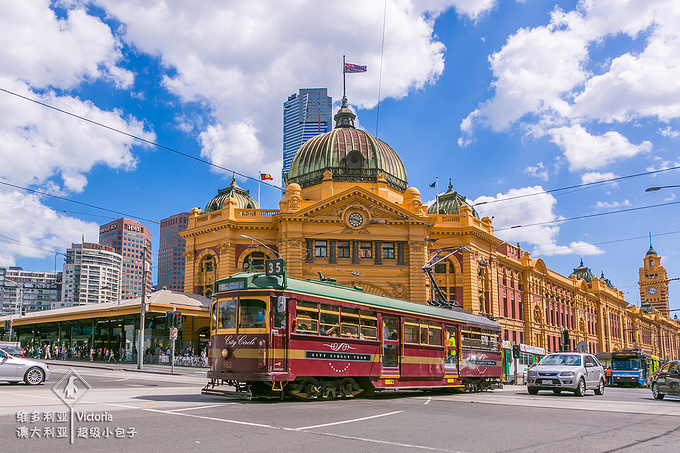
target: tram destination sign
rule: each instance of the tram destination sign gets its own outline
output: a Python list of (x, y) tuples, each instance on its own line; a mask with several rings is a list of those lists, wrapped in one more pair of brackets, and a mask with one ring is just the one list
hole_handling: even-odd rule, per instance
[(305, 351), (305, 355), (306, 359), (329, 360), (356, 361), (361, 361), (370, 362), (371, 358), (370, 354), (347, 353), (343, 352), (310, 351)]
[(217, 291), (220, 292), (230, 291), (237, 290), (241, 290), (245, 289), (245, 280), (233, 280), (228, 282), (218, 283), (217, 287)]

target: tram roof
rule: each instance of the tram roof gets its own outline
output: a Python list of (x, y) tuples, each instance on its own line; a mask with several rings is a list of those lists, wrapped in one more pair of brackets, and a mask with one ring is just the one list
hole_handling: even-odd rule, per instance
[(400, 299), (365, 292), (359, 287), (350, 287), (327, 281), (310, 280), (286, 277), (286, 285), (284, 289), (282, 276), (268, 276), (263, 273), (248, 273), (244, 272), (216, 281), (217, 292), (222, 292), (220, 285), (224, 287), (228, 283), (245, 282), (241, 288), (238, 284), (227, 288), (237, 290), (273, 289), (313, 295), (319, 297), (326, 297), (370, 306), (379, 308), (395, 310), (415, 315), (430, 316), (471, 323), (488, 328), (500, 329), (500, 324), (483, 316), (471, 314), (465, 310), (459, 309), (447, 309)]

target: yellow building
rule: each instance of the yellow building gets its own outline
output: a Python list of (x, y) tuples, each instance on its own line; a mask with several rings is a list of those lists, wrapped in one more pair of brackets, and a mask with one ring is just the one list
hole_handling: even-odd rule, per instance
[(502, 323), (504, 340), (536, 346), (552, 351), (559, 349), (562, 330), (568, 330), (571, 350), (583, 341), (590, 352), (611, 351), (634, 347), (668, 358), (678, 358), (679, 325), (659, 313), (645, 313), (624, 301), (624, 295), (603, 277), (597, 278), (581, 264), (569, 278), (548, 269), (543, 260), (495, 237), (491, 218), (479, 216), (451, 186), (431, 207), (424, 206), (418, 188), (408, 187), (405, 167), (397, 153), (387, 144), (354, 126), (354, 116), (343, 97), (342, 107), (335, 117), (336, 129), (307, 141), (296, 154), (286, 179), (286, 190), (277, 210), (263, 210), (234, 180), (202, 209), (193, 208), (186, 231), (180, 233), (186, 240), (185, 291), (210, 296), (216, 280), (250, 267), (261, 268), (265, 259), (281, 256), (286, 260), (288, 275), (301, 278), (332, 277), (340, 284), (360, 286), (366, 291), (427, 304), (434, 292), (422, 267), (438, 252), (444, 260), (433, 265), (434, 277), (445, 298), (455, 301), (471, 312), (493, 317)]

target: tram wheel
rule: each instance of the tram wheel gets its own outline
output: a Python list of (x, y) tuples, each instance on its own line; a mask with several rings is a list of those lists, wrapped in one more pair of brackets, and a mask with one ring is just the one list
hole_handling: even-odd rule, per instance
[(360, 392), (362, 390), (358, 390), (358, 384), (351, 378), (345, 378), (340, 382), (339, 389), (340, 393), (343, 398), (348, 398), (352, 397)]

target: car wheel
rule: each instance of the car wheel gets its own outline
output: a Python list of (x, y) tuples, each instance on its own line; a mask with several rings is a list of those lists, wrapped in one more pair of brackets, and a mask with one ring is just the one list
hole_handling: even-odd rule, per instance
[(586, 389), (585, 382), (583, 378), (581, 378), (575, 391), (574, 390), (575, 395), (580, 397), (584, 396)]
[(556, 390), (552, 390), (553, 393), (557, 395), (561, 394), (562, 391), (560, 390), (554, 389)]
[(24, 381), (29, 385), (37, 385), (43, 382), (45, 378), (45, 373), (41, 368), (35, 367), (31, 367), (26, 373), (24, 377)]
[(603, 395), (605, 386), (605, 384), (603, 380), (600, 380), (600, 381), (597, 388), (595, 390), (595, 394), (598, 395)]
[(659, 399), (659, 400), (663, 399), (665, 395), (659, 392), (658, 385), (659, 384), (653, 383), (652, 386), (652, 394), (655, 399)]
[(537, 395), (539, 389), (530, 387), (528, 389), (528, 393), (531, 395)]

